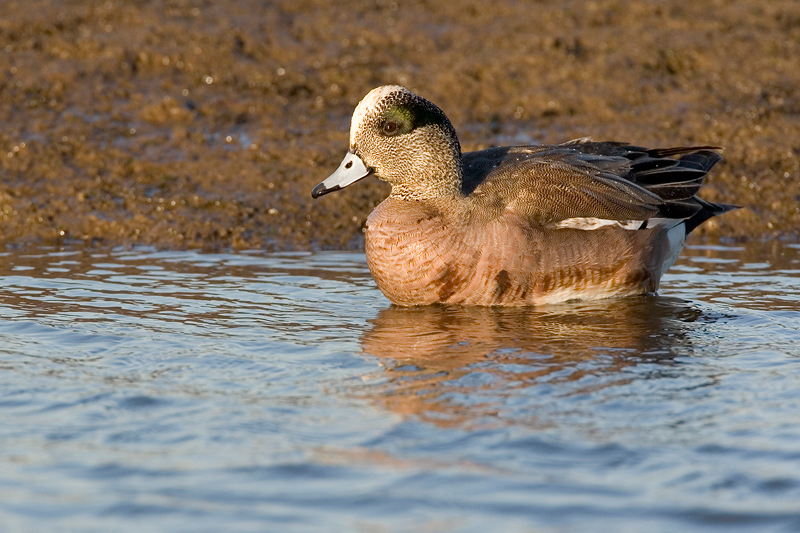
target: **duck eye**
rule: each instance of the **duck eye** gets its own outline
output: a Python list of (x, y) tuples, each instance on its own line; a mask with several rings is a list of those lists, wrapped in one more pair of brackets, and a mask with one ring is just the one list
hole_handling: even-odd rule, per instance
[(382, 131), (384, 134), (389, 136), (397, 134), (401, 128), (397, 122), (390, 121), (386, 121), (382, 126)]

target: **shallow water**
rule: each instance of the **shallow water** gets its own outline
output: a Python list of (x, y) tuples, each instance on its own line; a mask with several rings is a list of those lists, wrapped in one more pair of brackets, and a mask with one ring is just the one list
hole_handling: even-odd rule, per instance
[(40, 250), (4, 253), (0, 272), (3, 290), (0, 302), (0, 523), (5, 531), (689, 531), (794, 531), (800, 529), (800, 248), (793, 245), (691, 246), (664, 280), (661, 295), (526, 309), (392, 308), (373, 285), (362, 254), (203, 254), (191, 252)]

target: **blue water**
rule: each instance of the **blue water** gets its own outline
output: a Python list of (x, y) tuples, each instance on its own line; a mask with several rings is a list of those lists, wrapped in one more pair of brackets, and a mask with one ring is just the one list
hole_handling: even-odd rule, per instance
[(0, 268), (0, 522), (2, 531), (366, 531), (526, 531), (549, 532), (800, 531), (800, 247), (774, 244), (690, 247), (664, 280), (661, 295), (525, 309), (392, 308), (375, 287), (360, 253), (277, 254), (38, 249), (3, 253)]

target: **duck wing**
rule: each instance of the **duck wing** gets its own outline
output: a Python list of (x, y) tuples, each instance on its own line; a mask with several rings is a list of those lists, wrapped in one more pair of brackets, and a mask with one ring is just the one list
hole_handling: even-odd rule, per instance
[(695, 196), (708, 172), (721, 158), (712, 146), (649, 149), (618, 142), (592, 142), (587, 139), (580, 139), (559, 145), (504, 147), (466, 153), (463, 157), (464, 174), (463, 193), (497, 215), (509, 209), (539, 224), (550, 225), (571, 219), (598, 219), (612, 221), (644, 221), (650, 218), (689, 219), (710, 206), (715, 206), (725, 210), (711, 213), (706, 218), (733, 208), (702, 201)]

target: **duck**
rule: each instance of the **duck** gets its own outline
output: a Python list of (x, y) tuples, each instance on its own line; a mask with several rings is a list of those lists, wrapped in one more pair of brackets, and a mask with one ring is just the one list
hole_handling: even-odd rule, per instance
[(315, 199), (372, 176), (391, 184), (391, 192), (366, 218), (365, 250), (368, 266), (379, 289), (396, 306), (441, 304), (488, 306), (535, 306), (577, 300), (588, 300), (656, 293), (664, 273), (674, 264), (683, 249), (686, 236), (705, 221), (739, 207), (702, 200), (696, 195), (710, 169), (722, 159), (716, 146), (692, 146), (650, 149), (623, 142), (596, 142), (587, 137), (553, 145), (504, 146), (463, 153), (454, 127), (440, 107), (400, 85), (387, 85), (373, 89), (357, 104), (351, 120), (348, 151), (338, 168), (311, 191)]

